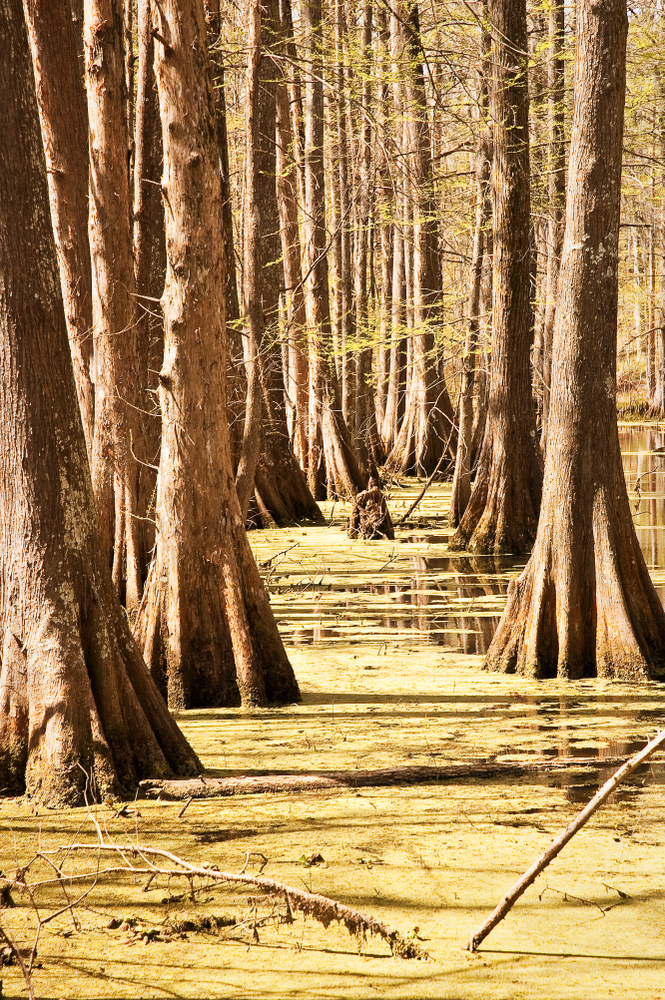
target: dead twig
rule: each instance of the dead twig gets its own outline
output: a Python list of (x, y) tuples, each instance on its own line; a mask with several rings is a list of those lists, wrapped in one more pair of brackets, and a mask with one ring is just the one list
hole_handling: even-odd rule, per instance
[(418, 505), (419, 505), (440, 469), (447, 454), (445, 447), (434, 470), (413, 503), (399, 521), (396, 522), (396, 527), (401, 527), (409, 518)]
[[(126, 863), (125, 873), (133, 875), (158, 874), (171, 878), (183, 876), (191, 885), (194, 878), (201, 878), (210, 883), (218, 883), (248, 885), (260, 890), (266, 897), (276, 897), (285, 899), (290, 910), (311, 916), (327, 928), (334, 922), (342, 923), (351, 935), (363, 940), (369, 933), (379, 937), (387, 943), (393, 955), (406, 959), (423, 959), (429, 957), (415, 942), (404, 937), (395, 929), (368, 914), (363, 913), (325, 896), (280, 883), (266, 877), (224, 872), (211, 868), (195, 865), (166, 850), (128, 844), (111, 844), (101, 841), (93, 844), (79, 843), (69, 844), (50, 852), (42, 852), (39, 856), (47, 857), (65, 850), (69, 852), (85, 852), (94, 854), (111, 853), (119, 854)], [(140, 858), (144, 865), (136, 866), (130, 861), (134, 857)], [(158, 865), (157, 861), (168, 862), (168, 866)]]

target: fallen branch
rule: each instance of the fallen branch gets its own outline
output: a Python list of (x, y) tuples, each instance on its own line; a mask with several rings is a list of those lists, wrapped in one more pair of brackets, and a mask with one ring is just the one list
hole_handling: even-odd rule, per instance
[(440, 469), (447, 454), (446, 448), (444, 448), (436, 466), (420, 492), (412, 504), (403, 516), (396, 523), (397, 528), (404, 525), (418, 505), (419, 505)]
[(547, 849), (520, 878), (504, 897), (490, 916), (469, 940), (465, 946), (467, 950), (476, 951), (480, 944), (507, 914), (517, 900), (588, 820), (601, 806), (623, 780), (665, 743), (665, 730), (663, 730), (640, 751), (623, 764), (599, 790), (587, 805)]
[[(350, 934), (360, 939), (371, 933), (387, 943), (393, 955), (406, 959), (423, 959), (428, 957), (415, 941), (405, 938), (395, 929), (371, 916), (322, 895), (280, 883), (262, 876), (223, 872), (214, 868), (195, 865), (166, 850), (134, 844), (111, 844), (100, 842), (95, 844), (75, 843), (66, 845), (53, 851), (41, 852), (35, 857), (47, 859), (62, 852), (70, 853), (81, 852), (98, 854), (110, 852), (121, 856), (126, 865), (113, 870), (133, 875), (163, 875), (168, 878), (183, 877), (190, 881), (197, 876), (209, 884), (213, 882), (251, 886), (267, 897), (283, 898), (289, 912), (296, 911), (311, 916), (327, 928), (334, 922), (342, 923)], [(169, 862), (169, 867), (157, 865), (152, 859)], [(143, 865), (133, 865), (131, 858), (140, 858)], [(254, 906), (259, 900), (252, 899)]]
[(140, 797), (179, 800), (224, 797), (239, 795), (308, 791), (347, 788), (374, 787), (428, 783), (458, 782), (478, 779), (527, 776), (531, 774), (575, 768), (604, 768), (617, 766), (624, 761), (624, 757), (598, 758), (567, 757), (534, 761), (526, 763), (499, 762), (465, 765), (427, 766), (406, 766), (375, 770), (333, 771), (299, 774), (275, 774), (216, 778), (208, 777), (188, 780), (148, 779), (140, 782), (139, 793)]

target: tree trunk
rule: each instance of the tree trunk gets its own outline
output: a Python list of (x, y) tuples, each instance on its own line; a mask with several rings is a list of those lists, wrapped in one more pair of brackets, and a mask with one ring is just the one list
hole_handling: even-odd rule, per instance
[(562, 0), (557, 0), (550, 6), (549, 21), (549, 46), (548, 79), (550, 110), (550, 156), (548, 174), (548, 223), (547, 246), (546, 304), (543, 328), (541, 450), (545, 453), (547, 440), (552, 358), (552, 343), (557, 295), (557, 285), (563, 236), (563, 228), (565, 201), (565, 118), (564, 111), (565, 89), (565, 66), (563, 56), (563, 48), (565, 29), (565, 9)]
[(121, 0), (85, 0), (85, 36), (88, 113), (90, 128), (90, 184), (89, 227), (93, 280), (93, 328), (95, 351), (95, 431), (91, 466), (103, 547), (112, 566), (114, 586), (130, 612), (137, 608), (142, 594), (142, 579), (138, 514), (139, 466), (131, 451), (139, 436), (138, 409), (139, 405), (137, 339), (132, 295), (134, 283), (130, 222), (128, 162), (128, 140), (124, 98), (123, 10)]
[(144, 775), (176, 773), (195, 776), (200, 765), (165, 706), (142, 661), (112, 587), (105, 553), (101, 548), (82, 424), (80, 419), (50, 219), (46, 175), (25, 25), (20, 0), (0, 0), (0, 32), (4, 45), (0, 69), (0, 173), (0, 353), (4, 370), (0, 385), (0, 521), (2, 580), (0, 607), (2, 662), (0, 681), (0, 777), (5, 790), (22, 791), (51, 806), (81, 804), (107, 790), (126, 794)]
[(369, 327), (369, 307), (368, 296), (372, 190), (372, 170), (371, 85), (373, 0), (367, 0), (362, 14), (361, 47), (358, 71), (362, 80), (361, 119), (359, 131), (360, 146), (356, 222), (356, 246), (354, 270), (354, 308), (357, 345), (355, 355), (355, 397), (354, 416), (356, 440), (362, 441), (373, 463), (377, 464), (381, 459), (372, 382), (373, 333)]
[(665, 613), (650, 579), (635, 531), (622, 468), (616, 417), (616, 349), (618, 294), (618, 253), (627, 22), (626, 0), (582, 0), (577, 9), (575, 88), (565, 232), (554, 334), (553, 377), (543, 502), (535, 547), (523, 575), (510, 586), (507, 606), (487, 657), (489, 667), (540, 677), (576, 678), (594, 676), (640, 679), (665, 677)]
[(397, 14), (392, 12), (390, 18), (390, 41), (392, 110), (396, 119), (394, 141), (395, 149), (393, 176), (394, 193), (393, 200), (393, 251), (390, 358), (384, 417), (380, 430), (380, 438), (384, 450), (388, 455), (395, 443), (404, 411), (405, 368), (406, 360), (406, 310), (405, 305), (406, 291), (404, 242), (406, 173), (404, 164), (405, 130), (401, 117), (403, 105), (403, 89), (399, 71), (402, 45), (402, 35)]
[(92, 319), (92, 279), (88, 233), (88, 124), (85, 92), (79, 70), (75, 32), (68, 0), (23, 0), (30, 41), (44, 148), (46, 155), (52, 220), (58, 255), (67, 326), (88, 455), (92, 455), (94, 427), (94, 392), (91, 377), (93, 358)]
[(305, 469), (307, 458), (307, 426), (309, 374), (308, 365), (305, 306), (302, 282), (301, 255), (298, 215), (296, 169), (289, 113), (288, 91), (286, 81), (282, 78), (277, 82), (276, 95), (276, 119), (277, 139), (276, 158), (277, 190), (282, 248), (286, 304), (287, 338), (289, 349), (289, 392), (294, 410), (292, 439), (294, 453), (301, 467)]
[(489, 403), (485, 434), (474, 491), (456, 533), (451, 540), (450, 547), (481, 553), (520, 553), (530, 549), (536, 534), (542, 482), (542, 468), (538, 451), (532, 402), (529, 352), (531, 331), (530, 282), (530, 191), (529, 165), (526, 7), (525, 0), (490, 0), (488, 5), (493, 41), (492, 117), (494, 124), (493, 190), (494, 198), (494, 253), (492, 348)]
[(240, 453), (243, 434), (247, 392), (247, 379), (244, 360), (240, 318), (241, 314), (236, 267), (233, 210), (230, 171), (223, 52), (224, 41), (219, 0), (205, 0), (208, 43), (213, 77), (222, 192), (222, 219), (226, 266), (225, 304), (226, 308), (226, 326), (228, 347), (227, 388), (227, 406), (232, 455), (236, 464)]
[(409, 2), (400, 27), (405, 34), (404, 41), (407, 58), (405, 95), (408, 112), (406, 129), (411, 175), (413, 207), (413, 334), (411, 338), (412, 360), (405, 416), (393, 448), (386, 462), (386, 469), (393, 473), (412, 473), (429, 476), (438, 465), (443, 450), (449, 449), (449, 465), (454, 461), (454, 414), (443, 375), (438, 373), (435, 361), (434, 327), (440, 322), (441, 298), (441, 280), (437, 244), (437, 223), (434, 200), (430, 134), (422, 60), (422, 48), (417, 2)]
[(225, 323), (226, 294), (221, 185), (211, 73), (202, 0), (164, 0), (156, 14), (155, 68), (159, 91), (164, 150), (163, 194), (166, 202), (167, 278), (162, 304), (165, 318), (165, 359), (159, 378), (163, 424), (157, 507), (157, 547), (137, 625), (150, 669), (168, 689), (169, 702), (174, 708), (227, 704), (262, 704), (294, 701), (300, 695), (250, 549), (234, 484), (226, 414), (227, 345)]
[[(260, 512), (281, 527), (307, 521), (323, 524), (325, 520), (308, 487), (305, 475), (295, 458), (289, 439), (279, 325), (279, 302), (284, 283), (280, 235), (280, 219), (277, 196), (276, 133), (276, 96), (279, 71), (275, 51), (281, 35), (277, 0), (266, 0), (261, 7), (258, 45), (260, 53), (255, 72), (256, 106), (251, 155), (249, 150), (245, 161), (253, 164), (254, 178), (247, 177), (247, 242), (253, 232), (255, 260), (247, 253), (246, 276), (254, 275), (254, 294), (246, 287), (246, 313), (254, 330), (254, 339), (260, 347), (257, 359), (260, 376), (260, 449), (255, 475), (256, 499)], [(250, 190), (254, 197), (254, 204), (250, 205)], [(254, 310), (261, 314), (252, 319)]]
[[(271, 175), (262, 174), (261, 147), (270, 139), (265, 136), (266, 121), (260, 101), (260, 65), (266, 61), (262, 56), (262, 7), (259, 0), (248, 0), (247, 8), (248, 30), (248, 61), (245, 82), (245, 122), (244, 193), (242, 219), (243, 233), (243, 346), (246, 376), (246, 397), (243, 434), (236, 473), (236, 488), (243, 518), (246, 522), (254, 485), (254, 479), (261, 446), (262, 426), (260, 353), (264, 348), (265, 323), (275, 322), (276, 303), (272, 295), (269, 302), (264, 301), (265, 290), (272, 283), (263, 281), (261, 241), (267, 239), (272, 246), (277, 233), (264, 224), (265, 206), (260, 196), (260, 187), (271, 182)], [(277, 254), (268, 255), (268, 267), (276, 268)]]
[(303, 19), (307, 40), (306, 44), (309, 66), (306, 82), (305, 163), (305, 214), (304, 225), (305, 241), (306, 303), (310, 350), (309, 426), (308, 441), (308, 480), (313, 496), (318, 497), (324, 484), (329, 496), (352, 497), (366, 487), (366, 478), (360, 470), (348, 429), (341, 410), (341, 401), (333, 360), (330, 356), (331, 330), (328, 278), (323, 142), (322, 16), (320, 0), (313, 0), (303, 7)]
[(164, 210), (159, 186), (162, 160), (161, 126), (153, 65), (153, 41), (151, 35), (150, 0), (140, 0), (138, 11), (138, 60), (136, 110), (135, 114), (133, 232), (134, 271), (138, 315), (136, 320), (138, 364), (143, 412), (137, 415), (139, 427), (139, 440), (133, 442), (133, 450), (139, 461), (138, 525), (140, 540), (141, 580), (145, 581), (155, 541), (155, 504), (161, 430), (161, 420), (156, 398), (158, 390), (157, 374), (163, 361), (164, 340), (163, 321), (156, 305), (163, 293), (166, 265)]
[(481, 130), (476, 161), (476, 220), (472, 253), (468, 327), (465, 342), (459, 402), (459, 429), (450, 507), (447, 521), (453, 527), (457, 527), (467, 507), (471, 493), (471, 480), (473, 455), (474, 393), (476, 386), (476, 372), (480, 326), (482, 273), (485, 248), (485, 233), (491, 213), (491, 204), (489, 188), (491, 145), (485, 121), (488, 109), (488, 96), (485, 72), (487, 66), (490, 47), (490, 38), (486, 28), (481, 28), (481, 53), (482, 63), (479, 100)]

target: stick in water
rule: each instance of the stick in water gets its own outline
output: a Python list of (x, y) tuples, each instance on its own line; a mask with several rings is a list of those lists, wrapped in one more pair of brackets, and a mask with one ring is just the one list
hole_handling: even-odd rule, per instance
[(599, 790), (587, 805), (547, 849), (521, 877), (504, 897), (490, 916), (465, 945), (466, 949), (473, 952), (508, 913), (517, 900), (605, 801), (622, 781), (627, 777), (656, 750), (665, 743), (665, 730), (663, 730), (640, 751), (623, 764)]

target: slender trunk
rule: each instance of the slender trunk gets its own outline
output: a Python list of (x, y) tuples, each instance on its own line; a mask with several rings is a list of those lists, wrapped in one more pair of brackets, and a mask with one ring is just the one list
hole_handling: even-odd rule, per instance
[(153, 45), (148, 0), (140, 0), (138, 11), (138, 57), (135, 132), (133, 235), (134, 270), (137, 307), (136, 323), (138, 364), (142, 402), (139, 440), (133, 443), (134, 452), (139, 460), (139, 496), (138, 500), (141, 572), (144, 583), (155, 542), (155, 503), (157, 479), (155, 468), (159, 460), (161, 421), (156, 399), (158, 384), (156, 375), (163, 361), (164, 335), (162, 318), (155, 307), (163, 292), (166, 268), (166, 254), (164, 228), (164, 210), (159, 186), (162, 157), (161, 127), (153, 67)]
[(550, 6), (549, 23), (549, 44), (548, 81), (550, 108), (549, 112), (550, 143), (548, 177), (548, 220), (547, 243), (546, 305), (543, 329), (542, 400), (541, 450), (546, 451), (551, 378), (552, 343), (557, 295), (557, 285), (563, 236), (565, 197), (565, 126), (564, 109), (565, 87), (565, 68), (563, 56), (563, 47), (565, 31), (565, 8), (562, 0), (557, 0)]
[(413, 334), (411, 338), (412, 360), (404, 421), (385, 466), (390, 472), (430, 475), (438, 465), (442, 450), (448, 450), (449, 465), (454, 459), (455, 438), (454, 416), (443, 373), (438, 373), (435, 358), (434, 331), (441, 318), (442, 289), (438, 252), (437, 222), (434, 201), (430, 129), (425, 91), (418, 9), (416, 1), (408, 5), (400, 25), (404, 34), (405, 51), (408, 57), (405, 92), (407, 106), (410, 112), (406, 127), (411, 178), (413, 225)]
[(247, 517), (261, 445), (262, 417), (260, 352), (264, 347), (265, 307), (274, 305), (263, 302), (264, 284), (262, 277), (262, 241), (270, 236), (263, 224), (264, 206), (260, 198), (261, 183), (259, 149), (265, 139), (261, 132), (266, 123), (260, 119), (260, 66), (263, 59), (261, 41), (262, 6), (259, 0), (248, 0), (247, 12), (248, 26), (248, 61), (245, 86), (245, 132), (243, 230), (243, 301), (244, 323), (243, 345), (246, 375), (246, 400), (243, 435), (236, 473), (236, 488), (244, 522)]
[(373, 350), (369, 325), (369, 306), (368, 299), (370, 239), (372, 147), (371, 106), (372, 26), (373, 14), (373, 0), (367, 0), (363, 9), (361, 48), (359, 71), (363, 81), (360, 132), (360, 150), (358, 178), (356, 245), (354, 272), (354, 305), (357, 345), (355, 360), (355, 427), (357, 439), (362, 440), (373, 463), (378, 463), (380, 454), (372, 380), (372, 362)]
[(309, 372), (308, 365), (305, 307), (302, 281), (301, 252), (298, 217), (296, 168), (293, 153), (286, 80), (279, 78), (276, 90), (276, 123), (277, 135), (276, 156), (277, 196), (279, 209), (286, 303), (287, 337), (289, 348), (290, 395), (294, 408), (293, 433), (293, 447), (296, 458), (303, 469), (306, 465), (308, 393)]
[[(261, 512), (282, 527), (308, 520), (324, 524), (324, 518), (309, 490), (304, 473), (296, 461), (289, 439), (279, 323), (279, 299), (284, 288), (276, 173), (276, 111), (279, 68), (275, 54), (281, 35), (277, 0), (264, 0), (260, 21), (261, 55), (256, 72), (256, 119), (252, 137), (252, 153), (246, 158), (254, 167), (254, 205), (248, 200), (248, 221), (251, 209), (254, 228), (254, 292), (246, 291), (246, 310), (257, 309), (256, 338), (261, 347), (258, 360), (261, 386), (260, 411), (260, 451), (255, 478), (257, 504)], [(247, 267), (248, 276), (253, 272)]]
[[(481, 131), (476, 162), (476, 219), (472, 254), (468, 328), (465, 343), (459, 402), (459, 430), (450, 508), (448, 517), (449, 525), (456, 527), (464, 514), (471, 495), (472, 449), (477, 356), (480, 330), (481, 295), (483, 262), (485, 251), (485, 233), (491, 213), (491, 200), (489, 187), (490, 167), (490, 139), (485, 123), (481, 119)], [(488, 32), (483, 29), (481, 39), (481, 51), (482, 63), (479, 106), (482, 119), (486, 117), (488, 109), (488, 93), (485, 72), (488, 62), (490, 39)]]
[(205, 0), (208, 45), (212, 68), (222, 192), (222, 221), (226, 266), (225, 290), (226, 324), (228, 348), (227, 377), (227, 406), (232, 455), (237, 466), (242, 445), (247, 394), (247, 380), (241, 331), (241, 314), (236, 267), (233, 210), (230, 171), (223, 55), (225, 39), (222, 33), (222, 20), (219, 0)]
[(355, 333), (353, 306), (353, 272), (350, 217), (351, 209), (350, 191), (351, 183), (351, 172), (349, 166), (349, 132), (346, 94), (345, 43), (347, 30), (344, 0), (335, 0), (336, 86), (337, 169), (331, 180), (331, 188), (336, 188), (337, 218), (339, 229), (339, 264), (338, 273), (339, 287), (334, 290), (337, 306), (337, 319), (339, 362), (338, 367), (341, 395), (341, 409), (344, 420), (349, 427), (353, 425), (355, 415), (353, 403), (352, 364)]
[(93, 327), (95, 358), (95, 429), (91, 471), (99, 514), (102, 545), (110, 560), (115, 588), (131, 613), (137, 608), (141, 598), (142, 582), (138, 512), (139, 465), (132, 453), (139, 436), (138, 355), (133, 294), (134, 282), (130, 220), (127, 124), (125, 114), (123, 11), (120, 0), (85, 0), (85, 36), (88, 113), (90, 128), (90, 185), (89, 228), (93, 281)]
[(402, 35), (397, 14), (392, 12), (390, 19), (391, 96), (393, 110), (396, 119), (394, 141), (396, 154), (393, 158), (394, 209), (392, 224), (392, 273), (391, 336), (388, 380), (384, 418), (380, 430), (381, 442), (386, 453), (390, 452), (396, 440), (404, 410), (404, 391), (406, 352), (406, 312), (405, 303), (406, 293), (404, 231), (403, 225), (405, 216), (405, 179), (404, 156), (405, 147), (404, 124), (401, 117), (403, 112), (403, 90), (400, 71), (400, 64), (402, 48)]

